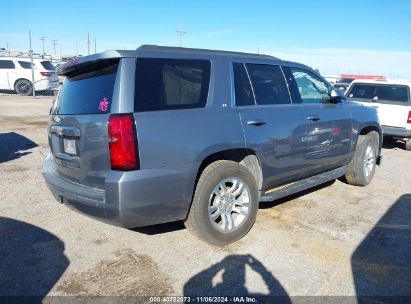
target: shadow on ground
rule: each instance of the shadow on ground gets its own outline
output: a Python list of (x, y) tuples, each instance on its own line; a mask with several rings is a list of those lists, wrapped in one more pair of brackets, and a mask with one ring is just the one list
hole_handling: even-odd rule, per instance
[(32, 153), (27, 151), (28, 150), (38, 146), (37, 144), (26, 137), (14, 132), (10, 132), (8, 133), (0, 133), (0, 163), (2, 163), (19, 158), (20, 157)]
[(396, 140), (392, 138), (388, 137), (384, 137), (383, 142), (383, 143), (382, 147), (385, 149), (398, 149), (405, 150), (405, 143), (404, 141)]
[(18, 296), (29, 297), (37, 297), (28, 299), (32, 302), (36, 302), (45, 297), (61, 276), (69, 265), (69, 261), (64, 253), (64, 243), (54, 235), (38, 227), (23, 222), (8, 218), (0, 217), (0, 255), (1, 259), (0, 268), (0, 301), (7, 300), (3, 297), (14, 297)]
[(353, 254), (351, 259), (353, 275), (357, 297), (360, 303), (369, 302), (371, 297), (375, 297), (372, 301), (381, 302), (401, 303), (405, 298), (388, 298), (384, 299), (383, 297), (400, 296), (408, 296), (408, 302), (411, 296), (411, 194), (407, 194), (400, 197), (375, 226), (357, 248)]
[(141, 233), (148, 235), (153, 235), (167, 233), (185, 229), (184, 223), (181, 221), (174, 221), (176, 222), (171, 222), (162, 224), (158, 224), (149, 226), (139, 227), (131, 229), (133, 231)]
[[(248, 254), (249, 255), (229, 255), (221, 261), (193, 276), (184, 286), (184, 296), (220, 296), (257, 297), (261, 300), (264, 300), (264, 297), (270, 296), (267, 300), (273, 301), (273, 296), (275, 296), (275, 303), (291, 303), (287, 293), (280, 283), (274, 277), (264, 266), (259, 260)], [(246, 268), (257, 273), (265, 283), (268, 294), (258, 294), (249, 292), (245, 285), (246, 281)]]

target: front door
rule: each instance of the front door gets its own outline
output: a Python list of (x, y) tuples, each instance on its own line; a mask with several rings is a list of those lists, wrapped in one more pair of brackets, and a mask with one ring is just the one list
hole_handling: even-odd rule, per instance
[(330, 89), (329, 84), (315, 74), (305, 69), (290, 67), (285, 67), (284, 70), (290, 88), (293, 92), (293, 97), (301, 102), (305, 113), (307, 128), (307, 135), (305, 139), (307, 148), (306, 159), (309, 166), (309, 174), (315, 174), (320, 173), (347, 164), (351, 157), (352, 123), (349, 105), (343, 102), (335, 103), (331, 102), (329, 93)]

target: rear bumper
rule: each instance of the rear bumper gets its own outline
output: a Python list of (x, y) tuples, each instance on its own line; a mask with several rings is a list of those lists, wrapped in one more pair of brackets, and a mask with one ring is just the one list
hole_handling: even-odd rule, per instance
[[(182, 196), (182, 192), (178, 194), (174, 192), (182, 189), (175, 188), (177, 180), (181, 185), (181, 176), (176, 180), (176, 176), (162, 170), (147, 170), (127, 172), (112, 171), (106, 176), (105, 189), (98, 189), (78, 184), (63, 178), (54, 170), (54, 158), (50, 154), (43, 163), (43, 176), (49, 189), (58, 202), (63, 203), (82, 213), (102, 221), (127, 228), (132, 228), (181, 220), (185, 218), (188, 210), (187, 200)], [(169, 184), (159, 185), (159, 180)]]
[(411, 129), (408, 129), (396, 127), (382, 126), (383, 131), (383, 135), (388, 136), (395, 136), (407, 138), (405, 137), (411, 137)]
[(35, 82), (35, 90), (37, 91), (50, 90), (57, 89), (59, 85), (58, 79), (52, 79), (43, 78), (45, 79), (41, 79)]

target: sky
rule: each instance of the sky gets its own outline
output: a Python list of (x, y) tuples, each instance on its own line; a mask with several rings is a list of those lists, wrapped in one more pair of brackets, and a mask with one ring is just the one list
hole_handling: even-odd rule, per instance
[(134, 49), (143, 44), (154, 44), (172, 46), (179, 46), (179, 37), (176, 30), (181, 28), (186, 32), (181, 40), (184, 47), (219, 49), (269, 54), (285, 60), (297, 61), (319, 69), (323, 75), (334, 75), (342, 73), (384, 75), (389, 77), (411, 79), (411, 0), (356, 0), (333, 1), (261, 0), (209, 1), (201, 0), (146, 0), (122, 1), (87, 0), (79, 1), (44, 0), (40, 1), (3, 1), (0, 8), (0, 47), (8, 47), (13, 50), (29, 50), (28, 31), (31, 30), (33, 50), (41, 53), (42, 43), (39, 37), (45, 37), (45, 51), (53, 54), (52, 38), (57, 40), (56, 51), (58, 55), (74, 55), (77, 47), (80, 54), (87, 55), (87, 38), (88, 32), (92, 41), (90, 48), (93, 54), (95, 38), (97, 53), (109, 49)]

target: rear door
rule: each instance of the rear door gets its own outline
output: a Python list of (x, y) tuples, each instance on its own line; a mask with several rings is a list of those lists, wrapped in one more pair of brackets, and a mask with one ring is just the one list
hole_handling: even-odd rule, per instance
[(14, 89), (10, 84), (9, 77), (10, 79), (10, 73), (14, 71), (15, 69), (15, 65), (13, 61), (11, 60), (0, 59), (0, 89), (3, 90), (10, 90), (8, 89), (14, 90)]
[(381, 125), (385, 126), (402, 128), (406, 128), (409, 112), (411, 110), (410, 91), (409, 86), (403, 85), (388, 84), (358, 83), (354, 83), (346, 94), (351, 100), (363, 102), (367, 105), (372, 107), (377, 110)]
[(96, 188), (104, 189), (106, 173), (110, 170), (110, 161), (108, 143), (107, 123), (112, 106), (119, 61), (119, 59), (94, 62), (78, 68), (68, 73), (62, 87), (51, 110), (49, 136), (49, 143), (55, 162), (55, 169), (60, 176), (74, 182)]
[(305, 69), (292, 67), (284, 67), (285, 74), (294, 98), (302, 104), (305, 114), (307, 129), (307, 135), (305, 139), (307, 149), (306, 158), (310, 174), (320, 173), (346, 164), (351, 157), (352, 124), (351, 117), (350, 108), (348, 104), (343, 102), (335, 103), (331, 103), (329, 93), (330, 88), (328, 83), (315, 74)]
[(247, 147), (256, 151), (261, 162), (263, 177), (263, 190), (292, 181), (299, 179), (304, 173), (305, 163), (305, 153), (306, 149), (304, 139), (306, 135), (306, 128), (304, 111), (301, 105), (292, 103), (282, 71), (279, 65), (248, 63), (233, 63), (235, 94), (235, 106), (241, 117)]

